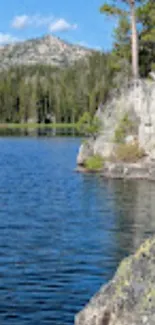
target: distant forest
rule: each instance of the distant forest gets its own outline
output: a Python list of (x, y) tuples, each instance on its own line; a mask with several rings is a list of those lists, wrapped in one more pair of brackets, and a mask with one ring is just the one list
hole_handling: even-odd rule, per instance
[(73, 123), (77, 122), (82, 113), (86, 111), (93, 115), (97, 108), (100, 102), (104, 102), (108, 95), (109, 90), (111, 87), (111, 82), (115, 73), (112, 66), (110, 70), (110, 57), (106, 54), (95, 53), (87, 59), (89, 60), (80, 61), (69, 67), (63, 69), (45, 65), (24, 66), (13, 67), (7, 71), (0, 72), (0, 122), (24, 123), (31, 122), (45, 123), (50, 121), (53, 115), (57, 123)]

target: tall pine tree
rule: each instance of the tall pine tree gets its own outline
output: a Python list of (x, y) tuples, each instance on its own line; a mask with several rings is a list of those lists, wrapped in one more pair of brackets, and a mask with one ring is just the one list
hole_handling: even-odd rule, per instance
[(113, 0), (111, 1), (109, 0), (109, 3), (105, 3), (100, 9), (100, 12), (109, 15), (119, 16), (124, 17), (128, 15), (130, 16), (131, 28), (131, 45), (132, 65), (132, 73), (134, 78), (137, 79), (139, 76), (139, 56), (138, 35), (137, 23), (136, 12), (137, 4), (142, 3), (146, 0)]

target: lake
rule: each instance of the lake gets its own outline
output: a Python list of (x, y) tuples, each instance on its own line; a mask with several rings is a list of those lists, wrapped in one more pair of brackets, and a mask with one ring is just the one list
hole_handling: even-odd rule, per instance
[(155, 183), (144, 181), (127, 181), (105, 180), (101, 176), (92, 174), (79, 174), (74, 172), (76, 157), (80, 142), (79, 138), (55, 137), (43, 137), (39, 138), (23, 137), (0, 137), (0, 144), (0, 323), (4, 325), (73, 325), (75, 315), (88, 301), (101, 285), (111, 279), (121, 259), (134, 251), (141, 241), (155, 231)]

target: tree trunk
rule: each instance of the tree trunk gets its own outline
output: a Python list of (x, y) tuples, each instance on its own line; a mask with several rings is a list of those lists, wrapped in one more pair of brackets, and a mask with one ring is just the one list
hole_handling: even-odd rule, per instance
[(138, 79), (139, 75), (139, 60), (138, 55), (139, 57), (138, 44), (138, 35), (136, 23), (135, 3), (135, 0), (130, 0), (131, 19), (131, 28), (132, 34), (131, 38), (132, 46), (132, 71), (134, 79)]

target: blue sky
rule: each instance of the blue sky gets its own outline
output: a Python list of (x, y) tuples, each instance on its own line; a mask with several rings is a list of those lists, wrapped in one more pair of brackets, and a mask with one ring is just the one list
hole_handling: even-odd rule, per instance
[(73, 43), (77, 43), (94, 48), (100, 48), (104, 50), (110, 49), (112, 45), (112, 32), (115, 23), (112, 19), (104, 16), (99, 13), (99, 7), (103, 4), (104, 0), (79, 0), (77, 1), (69, 0), (6, 0), (1, 2), (0, 9), (0, 45), (2, 44), (11, 42), (15, 40), (24, 40), (30, 38), (39, 37), (46, 34), (52, 34)]

